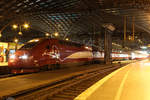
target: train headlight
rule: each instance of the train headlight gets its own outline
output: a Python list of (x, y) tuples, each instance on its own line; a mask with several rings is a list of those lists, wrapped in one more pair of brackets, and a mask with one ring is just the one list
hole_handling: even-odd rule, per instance
[(16, 57), (14, 54), (12, 56), (11, 54), (9, 58), (11, 59), (15, 59)]
[(89, 47), (85, 46), (85, 49), (89, 49)]
[(28, 59), (28, 55), (25, 54), (21, 56), (18, 58), (24, 59)]

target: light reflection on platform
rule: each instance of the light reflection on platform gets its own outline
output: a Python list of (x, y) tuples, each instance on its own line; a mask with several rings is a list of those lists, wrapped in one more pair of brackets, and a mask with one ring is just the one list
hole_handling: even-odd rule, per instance
[[(103, 79), (98, 82), (94, 85), (88, 89), (76, 98), (74, 99), (77, 100), (150, 100), (150, 65), (150, 61), (148, 60), (145, 60), (130, 64), (112, 73)], [(91, 92), (91, 90), (95, 90)]]

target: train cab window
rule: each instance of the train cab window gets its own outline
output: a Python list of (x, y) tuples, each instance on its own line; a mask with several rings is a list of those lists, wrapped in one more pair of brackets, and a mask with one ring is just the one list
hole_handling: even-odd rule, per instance
[(38, 42), (30, 42), (28, 43), (27, 43), (20, 48), (21, 49), (29, 49), (35, 46)]
[(20, 49), (31, 49), (32, 48), (44, 40), (45, 39), (35, 39), (31, 40), (24, 44)]

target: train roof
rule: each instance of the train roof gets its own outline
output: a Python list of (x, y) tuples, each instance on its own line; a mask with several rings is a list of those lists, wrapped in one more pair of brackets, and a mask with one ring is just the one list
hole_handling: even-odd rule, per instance
[(49, 39), (52, 40), (58, 40), (60, 44), (61, 43), (65, 43), (76, 44), (83, 46), (84, 46), (84, 44), (78, 43), (76, 42), (63, 40), (54, 38), (49, 38), (43, 37), (45, 38), (37, 38), (27, 41), (30, 42), (36, 42)]

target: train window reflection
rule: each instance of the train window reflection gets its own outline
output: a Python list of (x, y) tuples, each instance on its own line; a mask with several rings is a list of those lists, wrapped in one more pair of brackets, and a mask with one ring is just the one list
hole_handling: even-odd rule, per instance
[(59, 40), (59, 43), (63, 45), (70, 46), (81, 47), (82, 45), (77, 43), (65, 41)]

